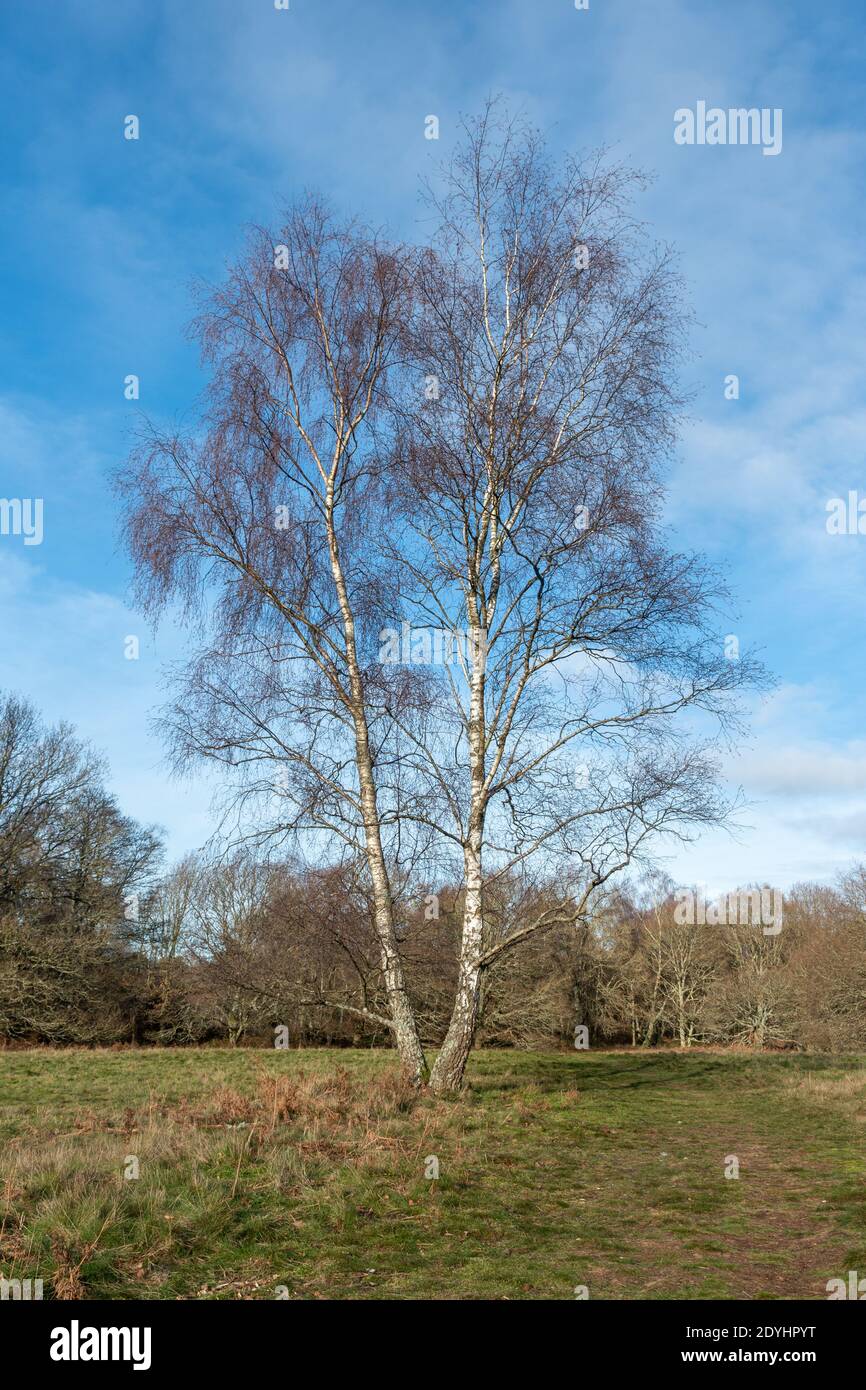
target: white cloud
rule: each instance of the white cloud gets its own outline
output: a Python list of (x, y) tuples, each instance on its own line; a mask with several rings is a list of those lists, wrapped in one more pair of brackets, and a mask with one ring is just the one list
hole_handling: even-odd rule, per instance
[(753, 793), (785, 797), (821, 797), (860, 792), (866, 793), (866, 743), (858, 742), (838, 748), (826, 744), (810, 746), (796, 745), (779, 746), (757, 755), (746, 754), (737, 761), (737, 768)]
[[(3, 640), (0, 646), (0, 690), (14, 690), (33, 702), (49, 722), (66, 721), (74, 725), (78, 734), (109, 759), (110, 784), (123, 811), (144, 823), (157, 823), (167, 830), (171, 857), (202, 844), (215, 827), (209, 809), (211, 791), (204, 777), (181, 783), (170, 779), (159, 740), (150, 732), (149, 721), (164, 697), (162, 664), (176, 655), (183, 635), (169, 624), (156, 640), (146, 631), (141, 620), (111, 594), (48, 578), (38, 564), (7, 552), (0, 545), (0, 598), (3, 610)], [(141, 636), (139, 661), (124, 658), (124, 638), (131, 633)]]

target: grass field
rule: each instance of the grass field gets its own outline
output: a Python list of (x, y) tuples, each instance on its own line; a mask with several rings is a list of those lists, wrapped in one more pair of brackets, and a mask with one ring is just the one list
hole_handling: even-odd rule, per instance
[[(866, 1266), (866, 1059), (711, 1053), (475, 1053), (467, 1093), (455, 1100), (418, 1099), (405, 1089), (387, 1052), (42, 1051), (0, 1052), (0, 1272), (7, 1277), (43, 1277), (45, 1298), (177, 1299), (230, 1298), (569, 1299), (584, 1285), (592, 1299), (826, 1298), (826, 1280)], [(739, 1179), (724, 1177), (730, 1155), (739, 1159)]]

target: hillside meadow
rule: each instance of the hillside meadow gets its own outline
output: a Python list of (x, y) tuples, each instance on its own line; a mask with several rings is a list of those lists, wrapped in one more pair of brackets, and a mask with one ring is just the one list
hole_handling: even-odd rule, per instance
[(0, 1052), (0, 1271), (6, 1278), (42, 1278), (45, 1298), (74, 1299), (763, 1299), (827, 1298), (826, 1281), (866, 1267), (866, 1183), (863, 1156), (866, 1115), (866, 1058), (735, 1052), (474, 1052), (466, 1092), (446, 1101), (407, 1089), (389, 1052), (362, 1050), (33, 1050)]

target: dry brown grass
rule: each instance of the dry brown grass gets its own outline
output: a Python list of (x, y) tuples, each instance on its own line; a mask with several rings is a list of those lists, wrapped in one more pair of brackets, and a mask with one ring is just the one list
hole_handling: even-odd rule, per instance
[(793, 1093), (799, 1098), (846, 1113), (852, 1120), (863, 1121), (866, 1117), (866, 1069), (848, 1072), (840, 1076), (827, 1076), (817, 1072), (810, 1072), (803, 1076), (786, 1078), (785, 1085), (787, 1090)]
[[(256, 1127), (270, 1135), (280, 1126), (301, 1124), (322, 1131), (368, 1130), (377, 1122), (412, 1112), (419, 1096), (398, 1070), (389, 1070), (363, 1083), (342, 1067), (329, 1074), (299, 1072), (293, 1075), (259, 1073), (253, 1093), (244, 1093), (232, 1087), (222, 1086), (203, 1102), (182, 1101), (174, 1106), (160, 1106), (160, 1114), (174, 1123), (199, 1127)], [(152, 1124), (152, 1110), (147, 1108), (148, 1122)]]
[[(175, 1219), (173, 1194), (190, 1193), (204, 1223), (226, 1224), (220, 1213), (267, 1192), (339, 1209), (346, 1203), (342, 1190), (348, 1182), (392, 1172), (395, 1191), (409, 1187), (431, 1145), (430, 1132), (445, 1115), (445, 1108), (419, 1097), (397, 1068), (386, 1068), (369, 1077), (342, 1068), (276, 1074), (258, 1065), (244, 1090), (228, 1084), (170, 1099), (152, 1090), (144, 1103), (99, 1111), (91, 1105), (71, 1112), (62, 1130), (32, 1122), (5, 1148), (0, 1196), (0, 1264), (11, 1269), (31, 1269), (40, 1248), (39, 1271), (49, 1266), (52, 1297), (73, 1300), (88, 1296), (92, 1266), (111, 1251), (112, 1264), (132, 1265), (141, 1280), (170, 1261), (175, 1232), (186, 1218)], [(148, 1238), (128, 1248), (119, 1231), (133, 1204), (139, 1229), (148, 1227)], [(142, 1182), (126, 1182), (123, 1168), (130, 1152), (139, 1160)], [(235, 1286), (225, 1279), (212, 1287), (221, 1292)], [(291, 1218), (295, 1229), (303, 1229), (306, 1219)]]

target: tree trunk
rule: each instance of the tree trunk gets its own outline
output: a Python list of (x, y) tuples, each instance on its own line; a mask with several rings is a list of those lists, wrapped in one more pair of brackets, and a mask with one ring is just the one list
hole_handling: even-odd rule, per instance
[(477, 853), (475, 846), (468, 847), (464, 854), (465, 876), (465, 899), (459, 970), (454, 1007), (445, 1040), (432, 1070), (431, 1087), (437, 1093), (459, 1090), (462, 1086), (465, 1069), (475, 1036), (479, 1012), (482, 968), (476, 964), (482, 952), (483, 924), (480, 842)]
[(380, 833), (377, 801), (366, 722), (363, 711), (360, 707), (355, 713), (357, 759), (364, 824), (366, 856), (373, 886), (374, 918), (395, 1044), (403, 1064), (415, 1085), (426, 1083), (429, 1073), (414, 1014), (406, 988), (402, 962), (398, 951), (389, 878)]
[(334, 522), (334, 492), (332, 479), (326, 491), (326, 513), (331, 567), (344, 629), (346, 658), (350, 689), (366, 855), (373, 891), (375, 929), (377, 934), (394, 1040), (402, 1063), (415, 1086), (427, 1082), (429, 1073), (414, 1014), (406, 989), (403, 968), (397, 945), (390, 882), (381, 836), (377, 797), (361, 673), (357, 657), (354, 621), (342, 567)]
[(446, 1037), (432, 1071), (431, 1086), (435, 1093), (442, 1093), (460, 1089), (477, 1027), (480, 999), (481, 967), (478, 963), (483, 952), (483, 878), (482, 851), (485, 811), (484, 672), (481, 658), (481, 633), (477, 624), (472, 624), (473, 649), (476, 659), (472, 669), (469, 727), (469, 749), (471, 790), (467, 837), (464, 846), (464, 908), (457, 987), (454, 1006)]

